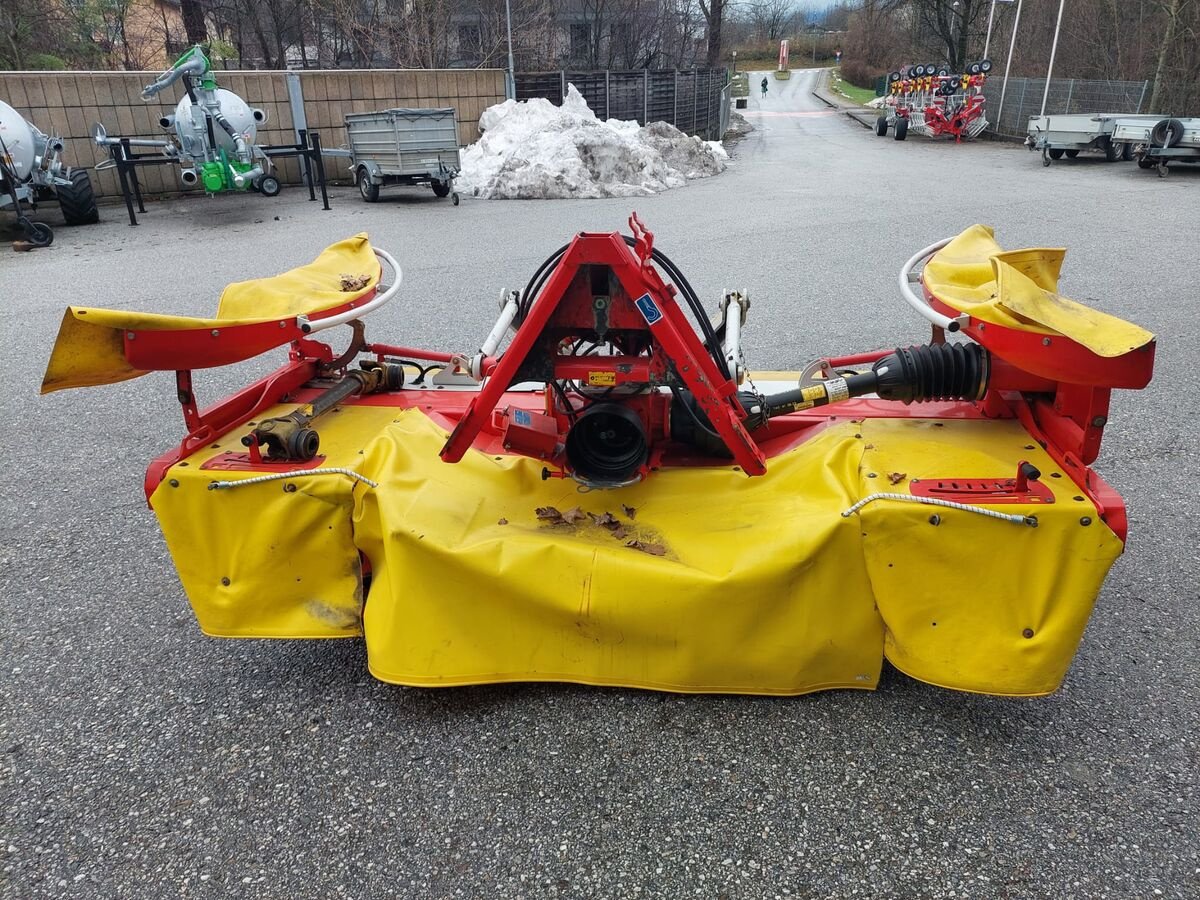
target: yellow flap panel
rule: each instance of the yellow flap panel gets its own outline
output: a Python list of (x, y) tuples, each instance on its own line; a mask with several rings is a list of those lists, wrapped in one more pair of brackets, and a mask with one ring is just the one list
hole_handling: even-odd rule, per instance
[[(275, 276), (232, 284), (224, 290), (215, 319), (97, 308), (70, 307), (64, 315), (42, 384), (42, 394), (69, 388), (105, 385), (147, 374), (128, 365), (124, 353), (125, 332), (212, 329), (253, 324), (317, 312), (359, 299), (378, 283), (382, 270), (365, 233), (332, 244), (314, 262)], [(361, 287), (343, 291), (343, 276), (365, 281)]]
[(1118, 357), (1155, 339), (1153, 334), (1129, 322), (1078, 303), (1056, 292), (1065, 250), (1060, 248), (1037, 248), (1005, 252), (995, 241), (991, 228), (976, 224), (962, 232), (928, 262), (924, 269), (923, 282), (934, 295), (956, 309), (988, 323), (1024, 331), (1068, 337), (1102, 357)]
[[(330, 245), (311, 263), (275, 276), (230, 284), (222, 293), (217, 316), (225, 325), (286, 318), (313, 313), (359, 299), (378, 284), (381, 274), (381, 266), (370, 245), (365, 232)], [(361, 287), (348, 291), (343, 289), (343, 276), (366, 280)]]

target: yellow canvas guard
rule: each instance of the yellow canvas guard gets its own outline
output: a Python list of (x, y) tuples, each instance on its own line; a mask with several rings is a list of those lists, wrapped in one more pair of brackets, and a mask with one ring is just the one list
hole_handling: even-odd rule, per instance
[(1140, 327), (1062, 296), (1056, 291), (1065, 248), (1034, 248), (1005, 252), (994, 239), (992, 228), (978, 224), (965, 230), (931, 258), (924, 268), (923, 282), (934, 295), (957, 310), (991, 324), (1037, 333), (1066, 336), (1102, 357), (1116, 357), (1149, 343), (1155, 336)]
[[(357, 300), (375, 288), (382, 270), (365, 233), (337, 242), (323, 251), (314, 262), (275, 276), (231, 284), (223, 291), (215, 318), (198, 318), (86, 307), (67, 307), (48, 363), (41, 390), (42, 394), (64, 389), (115, 383), (147, 374), (129, 365), (124, 352), (124, 337), (127, 332), (222, 329), (308, 315)], [(361, 289), (342, 291), (342, 275), (363, 275), (369, 279)]]
[[(1123, 546), (1043, 451), (1025, 449), (1029, 437), (1014, 420), (842, 419), (769, 461), (767, 475), (752, 479), (731, 468), (673, 468), (622, 491), (580, 493), (573, 481), (543, 480), (537, 460), (470, 452), (454, 466), (437, 458), (447, 432), (418, 409), (348, 406), (321, 426), (325, 467), (346, 466), (378, 482), (375, 489), (339, 475), (267, 482), (227, 491), (207, 489), (209, 482), (253, 475), (200, 469), (204, 460), (238, 446), (232, 435), (172, 469), (151, 498), (197, 617), (206, 633), (228, 636), (320, 637), (365, 634), (372, 673), (389, 682), (426, 686), (546, 680), (684, 691), (794, 694), (834, 687), (875, 687), (884, 655), (915, 678), (951, 688), (997, 694), (1038, 695), (1056, 690), (1069, 666), (1103, 578)], [(1011, 476), (1021, 458), (1035, 463), (1056, 495), (1054, 505), (1000, 507), (1005, 512), (1038, 515), (1038, 528), (1015, 525), (963, 511), (931, 508), (880, 500), (845, 518), (851, 504), (879, 490), (904, 491), (911, 478)], [(628, 534), (620, 537), (586, 517), (572, 524), (549, 524), (534, 513), (543, 506), (617, 516)], [(359, 552), (371, 562), (372, 587), (362, 616)], [(631, 539), (664, 552), (660, 555), (626, 546)]]

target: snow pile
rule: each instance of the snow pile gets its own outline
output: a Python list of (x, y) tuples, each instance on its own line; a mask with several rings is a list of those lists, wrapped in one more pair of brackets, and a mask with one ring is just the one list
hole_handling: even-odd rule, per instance
[(706, 142), (686, 135), (668, 123), (656, 122), (643, 127), (632, 121), (598, 119), (572, 84), (563, 105), (558, 108), (543, 98), (520, 102), (509, 100), (485, 110), (479, 122), (483, 137), (462, 152), (462, 171), (457, 180), (458, 190), (486, 199), (554, 199), (624, 197), (648, 195), (684, 185), (688, 179), (708, 177), (724, 170), (728, 157), (719, 142)]

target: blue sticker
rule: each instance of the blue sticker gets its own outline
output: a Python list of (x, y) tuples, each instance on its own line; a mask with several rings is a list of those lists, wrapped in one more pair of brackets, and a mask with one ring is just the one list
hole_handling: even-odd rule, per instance
[(514, 411), (513, 420), (516, 425), (528, 427), (532, 425), (532, 419), (530, 413), (524, 410), (519, 409)]
[(662, 318), (662, 313), (648, 292), (635, 300), (635, 304), (646, 321), (648, 325), (653, 325)]

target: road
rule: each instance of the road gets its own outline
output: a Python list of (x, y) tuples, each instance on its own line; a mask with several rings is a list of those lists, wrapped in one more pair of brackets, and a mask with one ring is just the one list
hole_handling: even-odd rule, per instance
[[(51, 251), (0, 255), (4, 355), (0, 359), (0, 505), (0, 895), (6, 898), (327, 897), (609, 898), (918, 897), (1190, 898), (1200, 895), (1198, 555), (1195, 518), (1200, 327), (1195, 298), (1200, 171), (1158, 179), (1131, 166), (1084, 159), (1047, 168), (1018, 146), (882, 140), (809, 96), (812, 74), (800, 73), (749, 104), (752, 125), (724, 175), (644, 200), (444, 203), (410, 192), (370, 207), (343, 189), (325, 213), (290, 190), (275, 201), (253, 196), (154, 204), (135, 230), (107, 208), (103, 225), (61, 232)], [(744, 286), (755, 299), (744, 342), (754, 367), (795, 367), (813, 356), (924, 340), (928, 333), (895, 296), (894, 273), (913, 250), (978, 221), (993, 224), (1005, 246), (1068, 245), (1064, 291), (1160, 333), (1157, 379), (1147, 391), (1116, 395), (1099, 469), (1127, 497), (1132, 525), (1128, 552), (1111, 573), (1066, 684), (1051, 698), (1020, 702), (946, 692), (887, 671), (877, 693), (835, 692), (790, 699), (694, 697), (552, 685), (423, 691), (373, 682), (359, 642), (219, 641), (198, 632), (140, 489), (145, 462), (179, 438), (172, 380), (159, 374), (108, 388), (37, 397), (42, 367), (66, 302), (207, 314), (225, 283), (297, 266), (336, 238), (365, 229), (406, 263), (406, 296), (371, 320), (371, 333), (418, 346), (475, 347), (490, 326), (500, 288), (523, 285), (536, 265), (575, 230), (618, 228), (635, 207), (705, 299)], [(217, 397), (260, 369), (250, 365), (198, 380), (202, 398)], [(948, 591), (971, 591), (969, 559)]]

